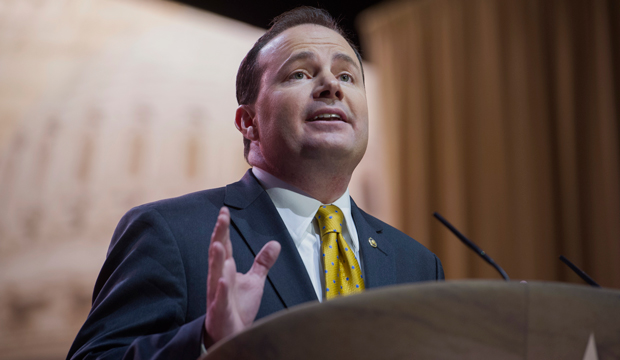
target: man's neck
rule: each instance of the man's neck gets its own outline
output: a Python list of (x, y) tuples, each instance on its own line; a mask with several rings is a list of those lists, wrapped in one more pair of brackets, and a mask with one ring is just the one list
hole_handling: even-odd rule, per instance
[(330, 204), (337, 200), (346, 192), (351, 176), (352, 175), (332, 174), (326, 172), (310, 171), (295, 171), (285, 172), (262, 165), (254, 165), (259, 169), (304, 192), (308, 195), (324, 204)]

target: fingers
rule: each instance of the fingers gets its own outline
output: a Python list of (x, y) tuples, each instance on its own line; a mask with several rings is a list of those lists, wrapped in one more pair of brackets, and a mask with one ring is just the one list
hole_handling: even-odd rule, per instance
[(216, 343), (225, 337), (229, 331), (230, 325), (228, 324), (229, 316), (229, 299), (228, 295), (229, 291), (229, 287), (225, 280), (222, 278), (216, 282), (216, 286), (214, 288), (214, 296), (211, 302), (208, 302), (207, 311), (207, 315), (205, 319), (205, 328), (208, 335), (209, 345)]
[(215, 298), (218, 287), (219, 280), (221, 279), (223, 274), (225, 261), (226, 252), (224, 246), (219, 242), (212, 242), (209, 251), (209, 266), (207, 280), (207, 304), (211, 303)]
[(226, 260), (224, 266), (224, 270), (222, 278), (224, 279), (226, 283), (229, 287), (229, 291), (228, 295), (229, 299), (234, 299), (235, 295), (234, 292), (237, 272), (236, 267), (235, 260), (231, 258)]
[[(223, 274), (225, 261), (228, 258), (232, 258), (232, 248), (230, 244), (229, 233), (230, 217), (228, 209), (225, 207), (221, 207), (211, 238), (211, 243), (209, 249), (209, 265), (207, 283), (207, 301), (208, 303), (214, 300), (218, 286), (218, 283)], [(225, 248), (230, 246), (230, 252)]]
[(225, 260), (223, 267), (223, 274), (217, 281), (214, 287), (214, 294), (211, 302), (207, 301), (207, 316), (205, 319), (205, 327), (209, 333), (213, 341), (217, 342), (227, 336), (237, 333), (243, 328), (239, 326), (238, 315), (238, 310), (236, 304), (237, 299), (235, 294), (236, 278), (236, 266), (233, 258)]
[(280, 253), (281, 249), (281, 245), (276, 241), (270, 241), (265, 245), (257, 255), (251, 268), (247, 274), (253, 274), (264, 278), (267, 276), (268, 272), (275, 263)]
[(230, 213), (228, 207), (222, 207), (219, 212), (215, 227), (213, 231), (211, 239), (211, 243), (215, 242), (219, 242), (223, 245), (226, 250), (226, 258), (232, 257), (232, 246), (230, 242)]
[[(214, 314), (220, 315), (218, 319), (225, 318), (227, 317), (223, 314), (227, 314), (227, 310), (229, 305), (229, 287), (224, 279), (220, 279), (217, 283), (217, 289), (215, 299), (213, 306)], [(222, 327), (221, 324), (217, 324), (216, 323), (217, 327)]]

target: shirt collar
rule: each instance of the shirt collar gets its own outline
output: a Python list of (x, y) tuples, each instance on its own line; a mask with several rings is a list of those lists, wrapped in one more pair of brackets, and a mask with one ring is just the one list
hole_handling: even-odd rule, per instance
[[(279, 179), (265, 171), (254, 166), (251, 170), (261, 185), (267, 192), (283, 220), (287, 228), (291, 234), (296, 246), (299, 246), (304, 234), (309, 227), (319, 207), (323, 204), (302, 190), (295, 187)], [(342, 211), (349, 229), (354, 228), (352, 224), (351, 209), (351, 202), (348, 187), (344, 194), (331, 204), (338, 206)], [(356, 249), (357, 241), (352, 246)]]

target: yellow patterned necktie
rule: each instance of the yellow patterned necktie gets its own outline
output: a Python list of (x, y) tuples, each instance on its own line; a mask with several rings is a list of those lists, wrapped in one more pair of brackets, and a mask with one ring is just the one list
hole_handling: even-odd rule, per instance
[(328, 300), (337, 296), (361, 292), (365, 287), (361, 269), (353, 251), (345, 241), (342, 234), (342, 224), (344, 220), (342, 211), (336, 205), (321, 205), (316, 215), (318, 221), (321, 237), (321, 247), (325, 278), (325, 286), (326, 296)]

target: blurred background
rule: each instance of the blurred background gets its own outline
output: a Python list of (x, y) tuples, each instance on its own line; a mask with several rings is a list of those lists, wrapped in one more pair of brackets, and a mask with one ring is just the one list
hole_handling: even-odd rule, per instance
[(442, 259), (447, 279), (499, 278), (492, 268), (477, 258), (431, 216), (437, 210), (491, 255), (513, 279), (583, 282), (557, 259), (562, 253), (606, 287), (620, 288), (620, 4), (617, 0), (437, 0), (303, 2), (116, 0), (0, 0), (0, 359), (63, 359), (90, 308), (92, 289), (116, 223), (127, 210), (139, 204), (238, 181), (248, 167), (243, 158), (242, 139), (233, 124), (236, 106), (234, 81), (240, 61), (276, 15), (299, 5), (322, 6), (341, 20), (363, 52), (370, 116), (370, 144), (365, 158), (356, 171), (350, 190), (358, 205), (422, 242)]

